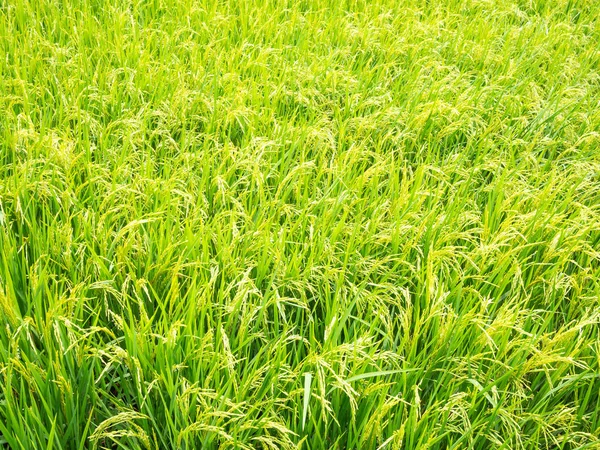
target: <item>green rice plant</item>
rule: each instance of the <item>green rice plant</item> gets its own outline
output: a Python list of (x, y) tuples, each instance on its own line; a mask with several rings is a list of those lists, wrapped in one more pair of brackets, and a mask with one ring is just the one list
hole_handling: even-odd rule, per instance
[(600, 4), (590, 0), (297, 1), (245, 0), (123, 0), (3, 0), (0, 9), (0, 448), (21, 449), (565, 449), (600, 449)]

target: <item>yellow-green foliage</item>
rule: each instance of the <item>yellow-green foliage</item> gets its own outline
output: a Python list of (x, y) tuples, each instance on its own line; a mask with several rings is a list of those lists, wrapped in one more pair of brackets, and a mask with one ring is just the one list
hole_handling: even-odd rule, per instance
[(200, 0), (0, 0), (0, 448), (23, 449), (599, 449), (600, 437), (600, 2), (589, 0)]

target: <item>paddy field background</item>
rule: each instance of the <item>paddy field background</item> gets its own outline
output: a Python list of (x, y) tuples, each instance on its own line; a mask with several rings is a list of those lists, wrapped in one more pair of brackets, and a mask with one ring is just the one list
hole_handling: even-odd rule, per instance
[(0, 448), (13, 449), (600, 449), (600, 2), (580, 0), (306, 1), (237, 0), (0, 0)]

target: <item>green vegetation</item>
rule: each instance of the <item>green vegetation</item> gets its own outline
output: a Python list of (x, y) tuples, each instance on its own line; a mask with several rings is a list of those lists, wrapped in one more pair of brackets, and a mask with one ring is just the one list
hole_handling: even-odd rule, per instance
[(600, 2), (590, 0), (445, 0), (441, 1), (349, 0), (0, 0), (0, 449), (599, 449), (600, 436)]

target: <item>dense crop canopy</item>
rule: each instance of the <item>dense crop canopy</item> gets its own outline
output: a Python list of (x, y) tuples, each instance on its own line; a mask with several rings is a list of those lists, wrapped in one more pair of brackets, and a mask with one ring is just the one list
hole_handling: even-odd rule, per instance
[(23, 449), (581, 449), (600, 448), (600, 4), (591, 0), (281, 0), (0, 0), (0, 448)]

